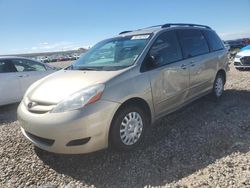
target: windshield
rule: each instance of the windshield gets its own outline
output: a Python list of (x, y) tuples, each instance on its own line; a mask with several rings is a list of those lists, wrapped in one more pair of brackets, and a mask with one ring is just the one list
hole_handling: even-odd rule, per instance
[(93, 47), (78, 60), (68, 69), (75, 70), (115, 70), (123, 68), (130, 66), (134, 63), (145, 47), (149, 40), (150, 35), (141, 35), (121, 37), (111, 39), (103, 41), (97, 44)]

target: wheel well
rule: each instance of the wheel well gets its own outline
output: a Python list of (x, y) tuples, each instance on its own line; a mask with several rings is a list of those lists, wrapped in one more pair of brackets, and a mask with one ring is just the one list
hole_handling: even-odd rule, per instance
[(224, 80), (224, 85), (226, 82), (226, 74), (225, 70), (221, 69), (217, 72), (217, 75), (220, 74), (223, 76)]
[(143, 111), (144, 109), (144, 111), (147, 115), (149, 118), (149, 122), (151, 122), (151, 112), (150, 108), (148, 104), (144, 99), (140, 98), (132, 98), (130, 99), (129, 99), (126, 101), (119, 107), (114, 116), (115, 118), (115, 116), (119, 110), (128, 105), (135, 105), (140, 106)]
[[(123, 108), (129, 105), (136, 105), (140, 106), (143, 111), (144, 109), (144, 111), (149, 119), (150, 124), (151, 123), (152, 117), (151, 111), (149, 106), (147, 102), (143, 99), (141, 98), (133, 98), (129, 99), (123, 103), (121, 105), (117, 110), (113, 117), (109, 131), (109, 136), (110, 134), (110, 133), (114, 119), (119, 111)], [(110, 135), (109, 137), (109, 143), (110, 141)]]

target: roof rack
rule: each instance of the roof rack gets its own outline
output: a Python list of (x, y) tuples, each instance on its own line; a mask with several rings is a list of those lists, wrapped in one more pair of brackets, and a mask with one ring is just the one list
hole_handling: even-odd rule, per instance
[(123, 31), (119, 33), (119, 35), (131, 32), (133, 31)]
[(151, 26), (144, 28), (141, 29), (148, 29), (157, 27), (161, 27), (163, 25), (153, 25), (155, 26)]
[(201, 27), (209, 29), (211, 29), (209, 26), (197, 24), (182, 23), (168, 23), (161, 26), (161, 28), (163, 28), (175, 26), (186, 26), (197, 27)]
[[(211, 27), (204, 25), (197, 24), (181, 23), (166, 23), (168, 24), (158, 25), (152, 26), (140, 29), (137, 30), (139, 30), (148, 29), (157, 27), (162, 28), (166, 28), (175, 26), (176, 27), (181, 26), (188, 27), (186, 26), (193, 27), (199, 27), (204, 28), (211, 29)], [(129, 31), (123, 31), (119, 33), (119, 35), (131, 32), (134, 32), (131, 30)]]

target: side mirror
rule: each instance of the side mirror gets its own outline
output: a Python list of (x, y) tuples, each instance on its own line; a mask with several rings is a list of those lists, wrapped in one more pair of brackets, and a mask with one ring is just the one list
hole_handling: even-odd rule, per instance
[(145, 71), (150, 70), (158, 66), (159, 62), (157, 56), (152, 55), (148, 54), (147, 55), (144, 60), (142, 68), (142, 71)]
[(151, 67), (155, 67), (159, 65), (158, 64), (160, 63), (160, 56), (158, 55), (150, 55), (149, 53), (148, 58), (148, 62)]

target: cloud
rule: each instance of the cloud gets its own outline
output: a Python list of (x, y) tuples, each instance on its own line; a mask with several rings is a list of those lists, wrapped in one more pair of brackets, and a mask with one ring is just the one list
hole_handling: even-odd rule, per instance
[(37, 45), (27, 48), (28, 47), (22, 48), (15, 48), (10, 50), (6, 53), (1, 53), (2, 50), (0, 50), (0, 55), (4, 55), (21, 54), (32, 53), (49, 52), (63, 51), (72, 50), (76, 50), (80, 48), (88, 48), (91, 46), (83, 45), (83, 43), (76, 43), (61, 41), (63, 42), (52, 43), (46, 42), (38, 43)]
[(84, 46), (80, 43), (75, 43), (67, 42), (61, 41), (63, 42), (53, 43), (44, 42), (37, 44), (39, 45), (34, 46), (30, 48), (29, 53), (42, 52), (48, 52), (59, 51), (74, 50), (82, 47)]
[(250, 30), (244, 30), (246, 31), (235, 32), (231, 32), (219, 33), (219, 36), (224, 40), (228, 40), (242, 38), (250, 38)]
[(38, 45), (48, 45), (50, 43), (46, 42), (43, 42)]

